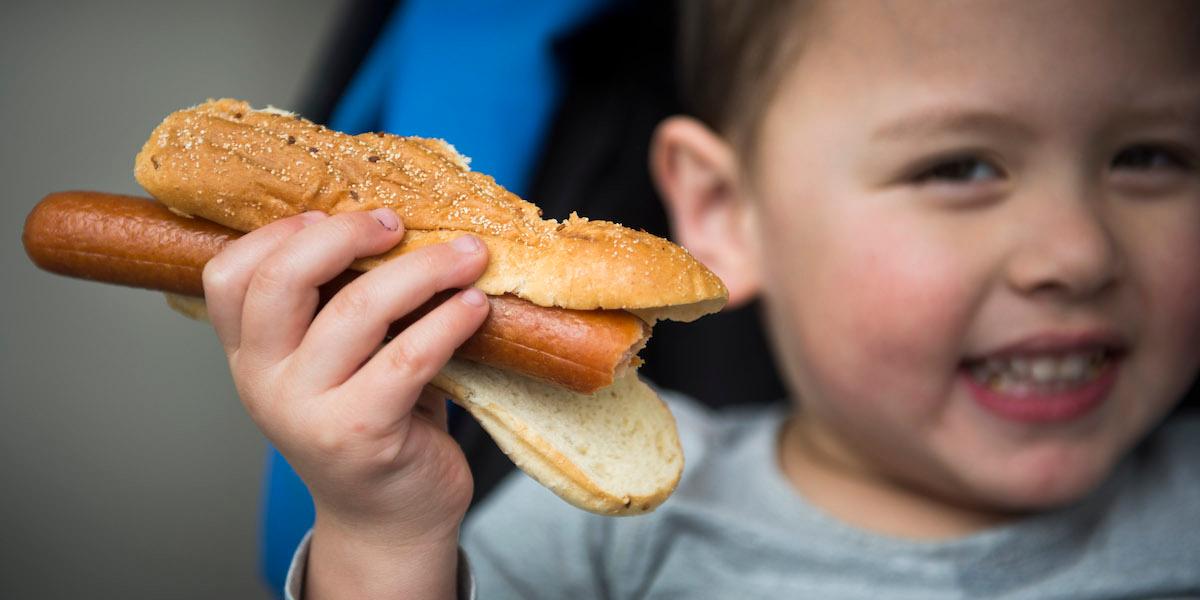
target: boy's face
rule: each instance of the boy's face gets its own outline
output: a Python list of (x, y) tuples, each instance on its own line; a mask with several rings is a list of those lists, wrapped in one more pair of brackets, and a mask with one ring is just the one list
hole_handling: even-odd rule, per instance
[(871, 468), (950, 497), (1000, 508), (1038, 508), (1077, 499), (1108, 473), (1115, 461), (1173, 406), (1200, 365), (1200, 12), (1195, 2), (932, 0), (826, 3), (807, 32), (805, 47), (764, 118), (750, 179), (760, 247), (761, 275), (780, 358), (807, 414), (830, 442)]

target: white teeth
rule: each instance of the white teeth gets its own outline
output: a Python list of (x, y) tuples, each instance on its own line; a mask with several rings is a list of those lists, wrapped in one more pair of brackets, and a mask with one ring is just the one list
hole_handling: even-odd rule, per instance
[(1021, 357), (1015, 357), (1009, 360), (1008, 369), (1014, 374), (1019, 377), (1028, 377), (1030, 374), (1030, 362), (1028, 359)]
[(986, 383), (996, 389), (1013, 389), (1031, 384), (1054, 387), (1077, 383), (1094, 378), (1108, 359), (1103, 349), (1090, 352), (1079, 352), (1062, 355), (1015, 356), (1004, 358), (992, 358), (976, 363), (971, 369), (971, 375), (977, 380)]
[(1058, 360), (1054, 358), (1047, 357), (1034, 359), (1030, 364), (1030, 373), (1033, 380), (1039, 383), (1048, 383), (1056, 378), (1058, 370)]
[(1076, 381), (1081, 379), (1086, 375), (1090, 361), (1088, 357), (1080, 355), (1070, 355), (1061, 360), (1058, 366), (1058, 377), (1070, 381)]

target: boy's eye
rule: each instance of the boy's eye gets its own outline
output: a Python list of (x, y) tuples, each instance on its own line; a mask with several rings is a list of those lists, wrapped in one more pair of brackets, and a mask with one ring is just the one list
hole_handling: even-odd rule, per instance
[(1184, 169), (1188, 168), (1187, 160), (1179, 153), (1169, 148), (1148, 144), (1138, 144), (1123, 149), (1112, 159), (1111, 168), (1116, 169), (1126, 169), (1144, 171), (1159, 169)]
[(998, 168), (986, 161), (975, 157), (968, 156), (949, 159), (937, 163), (917, 173), (912, 179), (916, 183), (944, 183), (961, 184), (999, 179), (1002, 175)]

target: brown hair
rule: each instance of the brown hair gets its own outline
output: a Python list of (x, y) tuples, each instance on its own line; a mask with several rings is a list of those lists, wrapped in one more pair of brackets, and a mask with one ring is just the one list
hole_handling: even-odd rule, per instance
[(680, 92), (686, 111), (723, 136), (746, 156), (752, 149), (762, 118), (788, 67), (794, 60), (800, 49), (802, 8), (810, 3), (803, 0), (677, 0), (680, 17), (679, 29)]

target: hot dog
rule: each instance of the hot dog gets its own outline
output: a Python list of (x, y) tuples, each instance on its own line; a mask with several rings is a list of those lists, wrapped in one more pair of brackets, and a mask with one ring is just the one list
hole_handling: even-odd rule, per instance
[[(49, 195), (39, 203), (27, 218), (22, 239), (27, 253), (40, 268), (63, 275), (202, 298), (203, 294), (202, 274), (205, 263), (242, 233), (202, 219), (183, 218), (156, 202), (147, 199), (93, 192), (63, 192)], [(591, 393), (610, 384), (627, 367), (649, 337), (649, 326), (630, 313), (615, 310), (585, 311), (538, 306), (511, 295), (489, 296), (491, 312), (479, 331), (458, 350), (457, 356), (554, 383), (581, 393)], [(359, 273), (350, 270), (322, 288), (321, 297), (326, 301)], [(445, 298), (437, 298), (393, 326), (392, 335)]]
[[(330, 214), (390, 207), (400, 215), (407, 232), (399, 245), (383, 255), (354, 261), (351, 270), (366, 271), (407, 252), (470, 233), (488, 246), (489, 265), (474, 285), (492, 298), (490, 322), (428, 383), (465, 408), (521, 469), (573, 505), (599, 514), (628, 515), (651, 511), (673, 491), (682, 472), (683, 459), (674, 421), (662, 400), (627, 366), (645, 338), (647, 327), (660, 319), (689, 321), (722, 308), (728, 295), (720, 280), (680, 247), (648, 233), (573, 215), (563, 221), (541, 219), (540, 210), (467, 166), (469, 162), (444, 141), (380, 134), (344, 135), (279, 110), (256, 110), (242, 100), (215, 100), (171, 114), (155, 128), (135, 160), (135, 178), (159, 203), (123, 199), (120, 209), (98, 208), (117, 217), (112, 222), (77, 214), (71, 202), (95, 208), (107, 200), (81, 193), (51, 198), (27, 222), (26, 245), (38, 265), (70, 274), (193, 295), (201, 292), (197, 283), (204, 261), (235, 236), (288, 216), (316, 209)], [(559, 377), (563, 362), (571, 363), (572, 375)], [(153, 241), (130, 241), (130, 229)]]

